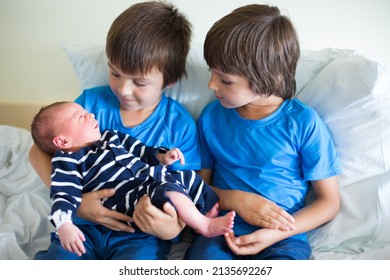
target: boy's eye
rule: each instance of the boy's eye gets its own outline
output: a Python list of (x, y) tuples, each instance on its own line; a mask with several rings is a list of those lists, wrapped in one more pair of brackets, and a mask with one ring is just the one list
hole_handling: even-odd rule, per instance
[(146, 83), (134, 80), (134, 84), (139, 87), (143, 87), (146, 86)]
[(232, 82), (224, 79), (221, 79), (221, 82), (226, 85), (228, 85), (232, 84)]
[(111, 75), (117, 78), (118, 78), (121, 76), (117, 73), (113, 72), (111, 72)]

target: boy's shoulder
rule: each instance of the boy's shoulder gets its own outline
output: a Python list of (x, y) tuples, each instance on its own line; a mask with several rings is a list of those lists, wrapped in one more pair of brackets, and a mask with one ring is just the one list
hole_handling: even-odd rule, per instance
[[(186, 121), (190, 119), (193, 120), (191, 114), (187, 108), (182, 104), (178, 101), (170, 97), (166, 96), (163, 93), (159, 106), (159, 110), (163, 111), (165, 117), (171, 120), (180, 121)], [(179, 119), (182, 118), (184, 119)]]
[(76, 98), (75, 102), (83, 106), (83, 107), (87, 105), (91, 106), (95, 106), (98, 104), (102, 104), (111, 103), (115, 102), (116, 98), (114, 94), (112, 92), (109, 86), (98, 86), (100, 87), (88, 88), (90, 89), (85, 89), (82, 93), (78, 98)]
[(227, 109), (221, 105), (219, 101), (218, 100), (214, 100), (205, 106), (201, 112), (200, 116), (198, 121), (200, 121), (211, 118), (216, 119), (215, 116), (224, 117), (221, 115), (229, 114), (229, 110), (230, 111), (232, 110)]
[(289, 111), (291, 115), (293, 115), (297, 117), (298, 118), (305, 116), (308, 118), (315, 117), (318, 115), (315, 109), (311, 107), (307, 104), (303, 102), (296, 98), (292, 98), (294, 99), (288, 100), (289, 104), (287, 107), (287, 111)]

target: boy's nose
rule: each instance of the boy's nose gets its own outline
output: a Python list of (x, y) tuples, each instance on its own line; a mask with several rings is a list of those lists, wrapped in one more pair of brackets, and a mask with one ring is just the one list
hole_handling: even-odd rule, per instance
[(211, 75), (210, 80), (208, 84), (208, 87), (209, 89), (214, 91), (217, 90), (217, 84), (215, 83), (215, 79), (214, 75)]
[(125, 82), (121, 83), (118, 87), (118, 91), (117, 91), (120, 96), (123, 96), (132, 95), (133, 92), (131, 87), (128, 82)]

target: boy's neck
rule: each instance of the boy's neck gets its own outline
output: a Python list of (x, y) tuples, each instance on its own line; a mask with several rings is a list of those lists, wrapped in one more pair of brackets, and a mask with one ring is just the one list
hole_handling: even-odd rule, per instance
[(120, 109), (120, 114), (122, 121), (123, 125), (126, 127), (134, 127), (141, 124), (142, 123), (152, 114), (155, 108), (156, 107), (152, 108), (146, 108), (138, 110), (132, 111), (125, 110), (121, 108)]
[(258, 102), (254, 103), (250, 103), (246, 105), (239, 107), (236, 109), (239, 115), (243, 118), (250, 120), (259, 120), (263, 119), (267, 117), (277, 110), (283, 103), (284, 99), (275, 96), (271, 96), (267, 98), (263, 98)]

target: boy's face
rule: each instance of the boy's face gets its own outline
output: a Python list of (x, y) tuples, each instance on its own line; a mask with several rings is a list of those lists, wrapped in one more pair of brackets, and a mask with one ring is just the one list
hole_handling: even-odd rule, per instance
[(241, 107), (260, 100), (261, 96), (257, 93), (251, 89), (248, 79), (242, 76), (237, 75), (233, 74), (229, 74), (221, 72), (215, 69), (211, 69), (211, 77), (208, 86), (211, 90), (213, 90), (216, 97), (220, 102), (223, 107), (230, 108), (236, 108)]
[[(71, 144), (71, 150), (76, 150), (80, 148), (88, 146), (100, 139), (101, 135), (99, 128), (98, 121), (94, 117), (94, 115), (89, 113), (81, 106), (76, 103), (68, 103), (61, 107), (56, 115), (59, 119), (57, 123), (59, 123), (57, 132), (58, 131), (57, 135), (61, 137)], [(70, 149), (66, 147), (62, 147), (62, 148)]]
[(144, 109), (154, 109), (160, 101), (161, 99), (163, 88), (163, 74), (157, 70), (153, 70), (146, 75), (128, 75), (123, 73), (116, 67), (108, 63), (110, 69), (109, 82), (111, 89), (117, 97), (123, 109), (127, 111), (134, 111)]

